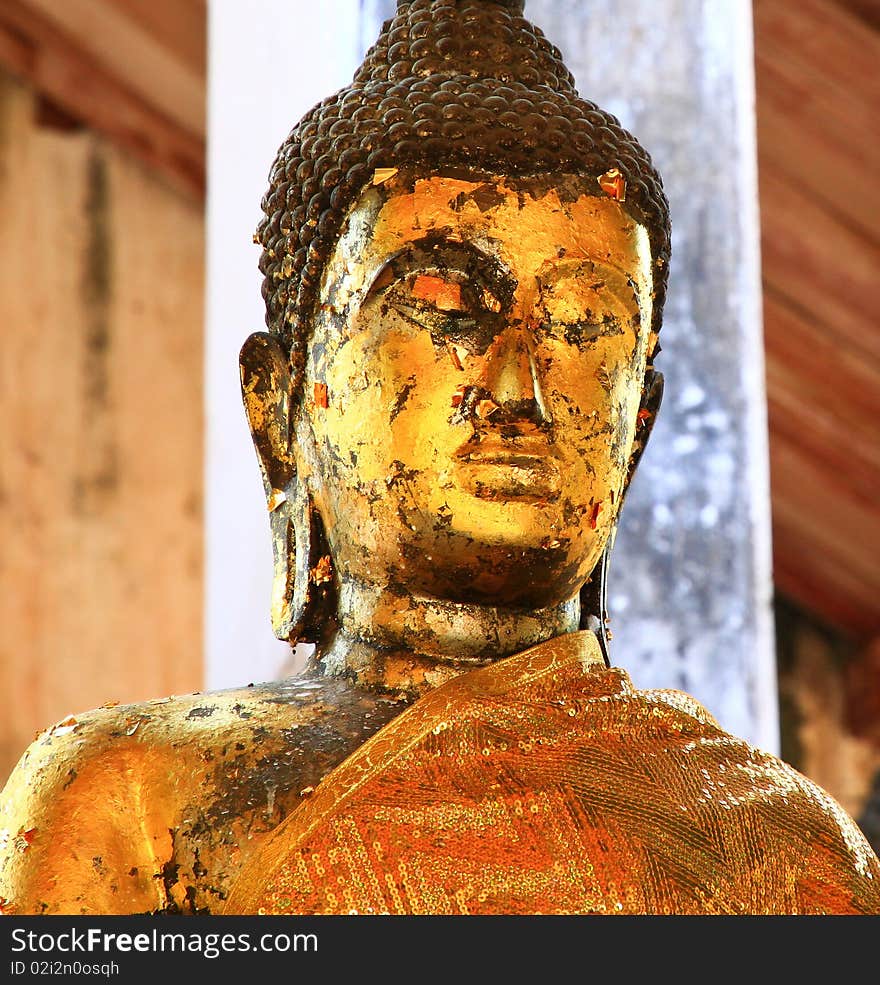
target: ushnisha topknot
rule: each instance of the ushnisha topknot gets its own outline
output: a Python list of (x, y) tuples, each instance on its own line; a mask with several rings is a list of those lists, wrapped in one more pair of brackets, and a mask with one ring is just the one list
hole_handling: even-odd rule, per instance
[(396, 16), (385, 24), (350, 85), (318, 104), (296, 125), (279, 150), (270, 173), (270, 185), (261, 205), (265, 215), (258, 228), (267, 326), (289, 347), (292, 366), (299, 367), (323, 267), (333, 248), (347, 211), (379, 168), (410, 167), (434, 174), (448, 167), (512, 176), (560, 172), (594, 177), (601, 195), (600, 176), (623, 176), (621, 207), (648, 229), (654, 264), (654, 331), (660, 330), (670, 244), (668, 203), (649, 155), (615, 118), (578, 95), (559, 51), (523, 15), (523, 0), (398, 0)]

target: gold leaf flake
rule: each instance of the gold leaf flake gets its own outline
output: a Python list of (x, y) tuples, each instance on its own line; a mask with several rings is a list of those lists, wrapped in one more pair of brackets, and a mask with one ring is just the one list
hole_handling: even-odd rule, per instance
[(398, 172), (398, 168), (395, 167), (391, 168), (377, 168), (374, 172), (372, 183), (374, 185), (378, 185), (386, 182), (395, 176)]
[(621, 172), (616, 168), (612, 168), (598, 178), (598, 183), (605, 194), (617, 201), (621, 202), (625, 201), (626, 195), (626, 181)]
[(273, 512), (287, 500), (287, 494), (284, 490), (273, 489), (268, 499), (267, 503), (269, 512)]

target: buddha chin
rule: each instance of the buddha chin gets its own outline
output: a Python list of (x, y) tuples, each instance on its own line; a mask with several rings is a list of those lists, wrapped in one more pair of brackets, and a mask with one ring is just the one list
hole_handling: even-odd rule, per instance
[[(610, 525), (607, 521), (592, 527), (593, 506), (576, 500), (562, 482), (558, 463), (543, 461), (525, 464), (497, 461), (475, 464), (464, 463), (454, 469), (455, 484), (438, 485), (431, 474), (410, 474), (404, 500), (377, 501), (360, 527), (355, 529), (336, 512), (330, 544), (341, 578), (373, 583), (382, 581), (409, 594), (424, 595), (454, 602), (500, 605), (505, 608), (541, 609), (572, 599), (588, 576), (605, 546)], [(556, 489), (548, 491), (547, 473), (552, 471)], [(376, 533), (367, 539), (365, 530)]]

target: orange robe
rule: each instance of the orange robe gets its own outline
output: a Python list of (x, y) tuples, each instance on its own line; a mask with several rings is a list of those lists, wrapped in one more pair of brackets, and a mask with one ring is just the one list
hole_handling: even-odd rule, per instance
[(536, 914), (540, 913), (707, 914), (880, 913), (880, 863), (854, 822), (830, 796), (785, 763), (724, 732), (699, 703), (679, 691), (635, 691), (625, 671), (605, 668), (593, 634), (579, 631), (457, 678), (427, 695), (386, 726), (324, 779), (310, 799), (289, 816), (245, 866), (227, 901), (225, 913)]

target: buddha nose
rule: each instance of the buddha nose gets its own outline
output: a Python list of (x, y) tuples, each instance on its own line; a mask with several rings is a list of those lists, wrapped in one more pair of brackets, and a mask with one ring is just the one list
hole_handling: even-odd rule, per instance
[(480, 383), (490, 400), (500, 408), (501, 414), (492, 417), (496, 422), (527, 421), (536, 424), (547, 423), (549, 418), (530, 339), (531, 333), (512, 326), (498, 336), (489, 349)]

